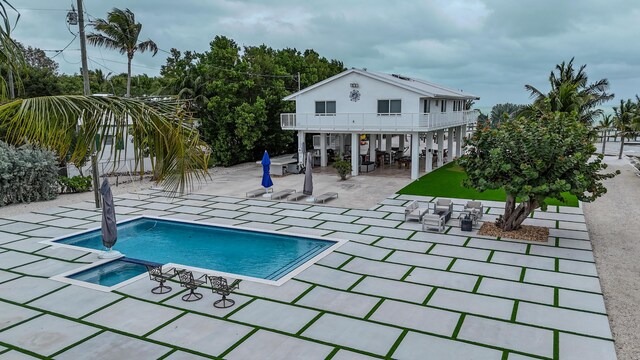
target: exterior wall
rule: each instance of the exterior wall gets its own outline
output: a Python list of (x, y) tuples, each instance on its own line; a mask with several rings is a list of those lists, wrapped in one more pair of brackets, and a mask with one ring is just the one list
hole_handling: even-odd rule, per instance
[[(350, 74), (302, 94), (296, 97), (296, 111), (298, 114), (305, 113), (315, 113), (315, 101), (336, 101), (336, 113), (368, 113), (373, 114), (377, 113), (377, 101), (385, 99), (393, 100), (398, 99), (402, 100), (402, 113), (421, 113), (420, 102), (420, 96), (415, 93), (381, 81), (377, 80), (355, 73)], [(351, 83), (358, 83), (358, 89), (360, 93), (360, 100), (356, 102), (350, 100)]]

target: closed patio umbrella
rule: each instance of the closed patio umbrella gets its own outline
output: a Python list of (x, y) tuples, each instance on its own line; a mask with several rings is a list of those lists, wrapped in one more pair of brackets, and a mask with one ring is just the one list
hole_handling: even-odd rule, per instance
[(116, 251), (112, 251), (112, 248), (115, 244), (117, 240), (117, 227), (114, 203), (112, 194), (108, 180), (105, 178), (100, 188), (100, 192), (102, 197), (102, 221), (101, 225), (102, 235), (102, 240), (104, 247), (109, 249), (98, 257), (102, 258), (114, 258), (122, 255)]
[(313, 162), (313, 161), (311, 152), (308, 152), (307, 155), (305, 173), (304, 183), (303, 190), (303, 194), (311, 196), (313, 192), (312, 168)]
[(272, 180), (270, 176), (270, 158), (267, 151), (265, 150), (261, 163), (263, 168), (263, 172), (262, 181), (261, 185), (265, 188), (267, 189), (273, 186), (273, 184)]

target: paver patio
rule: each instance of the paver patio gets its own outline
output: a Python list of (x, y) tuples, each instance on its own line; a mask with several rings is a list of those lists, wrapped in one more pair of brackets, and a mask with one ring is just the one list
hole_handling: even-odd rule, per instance
[[(460, 231), (455, 220), (449, 222), (445, 234), (423, 233), (417, 223), (403, 223), (401, 211), (408, 201), (416, 199), (426, 203), (435, 199), (394, 194), (369, 210), (237, 198), (196, 193), (173, 199), (153, 188), (141, 194), (116, 195), (116, 206), (126, 209), (118, 219), (145, 214), (215, 224), (232, 224), (248, 228), (350, 240), (346, 244), (279, 287), (244, 280), (232, 296), (237, 305), (224, 311), (212, 308), (212, 301), (219, 298), (203, 288), (204, 300), (186, 304), (177, 295), (185, 293), (178, 285), (167, 295), (154, 295), (149, 292), (153, 285), (147, 277), (108, 294), (47, 278), (96, 260), (95, 254), (37, 244), (42, 239), (75, 232), (99, 218), (91, 203), (59, 207), (0, 220), (0, 358), (19, 356), (42, 358), (53, 356), (63, 359), (86, 357), (111, 359), (134, 358), (199, 359), (203, 358), (258, 359), (304, 358), (309, 359), (366, 359), (370, 358), (433, 359), (616, 359), (615, 351), (584, 218), (580, 209), (551, 206), (546, 213), (536, 212), (526, 223), (553, 226), (548, 242), (536, 243), (486, 237)], [(492, 220), (502, 211), (500, 203), (486, 202), (484, 220)], [(464, 200), (455, 199), (454, 212), (461, 211)]]

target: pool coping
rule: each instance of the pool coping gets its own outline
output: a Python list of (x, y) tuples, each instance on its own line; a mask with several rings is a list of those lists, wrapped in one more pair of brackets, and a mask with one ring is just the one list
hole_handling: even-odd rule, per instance
[[(254, 277), (185, 265), (171, 262), (163, 265), (164, 268), (176, 267), (209, 275), (221, 276), (275, 286), (280, 286), (337, 249), (350, 240), (334, 238), (329, 235), (323, 237), (312, 235), (300, 234), (284, 231), (276, 231), (265, 229), (258, 229), (221, 224), (212, 224), (195, 221), (145, 215), (141, 215), (116, 222), (120, 224), (142, 219), (173, 221), (188, 224), (238, 230), (251, 231), (268, 234), (290, 236), (309, 239), (336, 242), (325, 250), (301, 264), (278, 280), (270, 280)], [(85, 266), (50, 277), (50, 279), (62, 282), (109, 292), (139, 280), (149, 275), (145, 273), (119, 283), (110, 287), (94, 284), (67, 278), (68, 276), (127, 256), (124, 254), (116, 258), (101, 259)], [(39, 243), (56, 247), (60, 247), (100, 254), (104, 251), (56, 242), (69, 237), (100, 230), (99, 226), (40, 241)]]

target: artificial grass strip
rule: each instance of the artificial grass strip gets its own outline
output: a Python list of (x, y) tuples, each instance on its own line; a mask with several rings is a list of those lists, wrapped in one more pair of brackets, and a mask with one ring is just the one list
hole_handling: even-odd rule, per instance
[[(479, 192), (474, 189), (466, 188), (462, 186), (462, 181), (468, 177), (463, 169), (455, 162), (451, 162), (419, 178), (397, 192), (400, 194), (426, 196), (482, 200), (502, 201), (506, 201), (506, 194), (503, 189), (497, 190), (488, 190), (483, 192)], [(578, 198), (567, 193), (563, 193), (564, 201), (559, 201), (555, 199), (545, 199), (546, 205), (558, 205), (563, 206), (578, 207)]]

